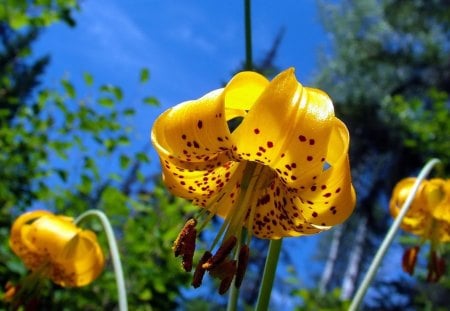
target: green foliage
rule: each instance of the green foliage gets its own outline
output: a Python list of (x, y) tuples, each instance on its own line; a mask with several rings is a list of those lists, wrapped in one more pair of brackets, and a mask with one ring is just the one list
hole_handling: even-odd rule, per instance
[[(62, 79), (59, 88), (39, 87), (39, 79), (48, 61), (46, 56), (33, 63), (30, 58), (36, 59), (31, 47), (41, 28), (59, 20), (74, 25), (70, 12), (78, 6), (76, 1), (7, 1), (0, 6), (0, 32), (3, 44), (0, 49), (0, 141), (0, 263), (0, 300), (4, 293), (4, 285), (9, 281), (16, 283), (28, 273), (22, 263), (11, 251), (8, 244), (9, 228), (16, 215), (31, 207), (48, 209), (57, 213), (75, 217), (90, 208), (101, 208), (112, 222), (118, 238), (125, 273), (130, 310), (162, 310), (175, 309), (180, 299), (180, 288), (188, 283), (189, 275), (182, 270), (179, 261), (173, 257), (172, 245), (185, 219), (184, 215), (193, 209), (190, 204), (167, 193), (161, 183), (153, 184), (154, 178), (145, 167), (150, 161), (146, 152), (130, 148), (133, 142), (132, 124), (135, 110), (125, 104), (126, 94), (121, 87), (108, 84), (96, 86), (94, 77), (89, 73), (83, 73), (84, 87), (78, 88), (68, 79)], [(47, 310), (87, 310), (112, 309), (117, 306), (117, 292), (113, 271), (110, 265), (106, 240), (98, 221), (83, 221), (82, 226), (97, 232), (108, 262), (104, 272), (94, 283), (82, 288), (64, 289), (45, 281), (39, 292), (39, 308)], [(139, 82), (143, 85), (149, 81), (150, 70), (142, 69)], [(147, 96), (141, 100), (142, 104), (158, 105), (156, 97)]]
[(30, 26), (39, 27), (44, 27), (59, 21), (63, 21), (69, 25), (74, 26), (75, 22), (71, 15), (71, 14), (74, 9), (78, 9), (78, 0), (38, 0), (34, 1), (22, 0), (4, 0), (0, 6), (0, 20), (5, 21), (15, 29), (19, 29)]
[(391, 113), (390, 118), (390, 122), (397, 122), (405, 147), (420, 151), (423, 157), (436, 157), (442, 160), (444, 164), (448, 164), (450, 157), (450, 141), (448, 135), (450, 131), (450, 99), (446, 92), (439, 91), (433, 88), (421, 97), (415, 97), (408, 99), (401, 95), (395, 95), (386, 99), (385, 104), (387, 110)]
[[(398, 0), (344, 0), (340, 1), (319, 1), (319, 11), (324, 27), (332, 39), (331, 46), (320, 56), (321, 69), (314, 83), (327, 92), (335, 103), (336, 114), (343, 119), (350, 131), (350, 158), (353, 179), (358, 199), (356, 211), (350, 221), (345, 223), (344, 238), (340, 239), (338, 255), (335, 259), (336, 264), (328, 284), (330, 288), (341, 285), (345, 297), (351, 297), (342, 284), (352, 284), (355, 289), (360, 276), (386, 232), (390, 217), (386, 203), (396, 182), (405, 177), (414, 175), (423, 164), (432, 157), (437, 157), (447, 164), (449, 157), (449, 112), (450, 74), (449, 57), (450, 35), (449, 30), (450, 2), (442, 0), (427, 1), (423, 0), (408, 1)], [(417, 293), (400, 282), (391, 282), (397, 295), (412, 298)], [(355, 229), (361, 222), (367, 222), (367, 236), (360, 245), (355, 244)], [(380, 299), (374, 309), (393, 310), (399, 302), (391, 299)], [(355, 254), (358, 247), (363, 249), (357, 261), (349, 261), (350, 254)], [(358, 275), (345, 274), (345, 271), (352, 271)]]
[[(0, 158), (2, 177), (0, 183), (2, 214), (1, 248), (2, 258), (0, 280), (3, 285), (9, 280), (16, 281), (25, 273), (23, 266), (19, 269), (10, 267), (20, 267), (20, 261), (11, 253), (7, 244), (8, 228), (14, 214), (31, 206), (48, 208), (60, 213), (76, 216), (90, 208), (100, 208), (106, 212), (119, 233), (119, 241), (122, 252), (129, 293), (129, 305), (137, 310), (165, 310), (175, 306), (180, 286), (188, 281), (188, 276), (174, 257), (171, 247), (183, 222), (183, 214), (190, 205), (169, 195), (160, 184), (151, 192), (144, 193), (141, 187), (152, 187), (148, 184), (137, 184), (139, 171), (142, 164), (150, 162), (148, 156), (142, 152), (129, 152), (125, 148), (130, 142), (130, 133), (128, 127), (124, 126), (132, 115), (129, 108), (119, 108), (118, 103), (123, 97), (122, 89), (114, 86), (100, 86), (98, 91), (87, 89), (91, 93), (109, 96), (112, 104), (104, 107), (93, 97), (77, 98), (78, 93), (69, 81), (63, 79), (61, 90), (42, 89), (38, 94), (36, 101), (30, 105), (20, 105), (12, 126), (5, 124), (0, 130), (3, 153)], [(109, 308), (116, 304), (116, 289), (111, 267), (107, 267), (102, 277), (86, 288), (66, 290), (47, 284), (41, 295), (42, 305), (63, 310), (68, 305), (81, 309)], [(95, 229), (102, 234), (98, 224), (92, 223), (85, 227)], [(138, 190), (130, 191), (135, 183)], [(108, 163), (107, 168), (103, 164), (106, 158)]]

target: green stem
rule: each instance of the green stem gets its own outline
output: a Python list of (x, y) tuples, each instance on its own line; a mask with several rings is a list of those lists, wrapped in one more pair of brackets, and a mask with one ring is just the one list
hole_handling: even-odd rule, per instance
[[(227, 311), (236, 311), (238, 306), (239, 288), (235, 286), (235, 279), (232, 284), (228, 298)], [(240, 250), (241, 246), (246, 243), (245, 242), (247, 235), (247, 230), (243, 227), (242, 230), (239, 243), (238, 242), (237, 250)], [(239, 251), (237, 251), (234, 256), (237, 261), (239, 255)]]
[(124, 279), (122, 266), (115, 236), (111, 225), (108, 219), (104, 213), (99, 210), (88, 210), (80, 215), (74, 222), (76, 224), (85, 218), (90, 216), (94, 216), (99, 218), (102, 224), (106, 234), (111, 255), (116, 281), (118, 293), (119, 307), (120, 311), (128, 311), (127, 298)]
[(227, 310), (228, 311), (235, 311), (237, 310), (237, 306), (239, 294), (239, 290), (234, 284), (235, 281), (233, 281), (233, 283), (231, 286), (230, 292), (228, 297)]
[[(245, 70), (253, 70), (252, 49), (252, 42), (251, 19), (251, 0), (244, 0), (244, 13), (245, 35)], [(239, 293), (239, 289), (235, 286), (233, 281), (228, 298), (227, 311), (233, 311), (237, 310), (238, 301)], [(252, 166), (250, 174), (243, 174), (248, 177), (249, 182), (252, 176), (254, 168)]]
[(388, 248), (392, 242), (399, 227), (410, 206), (419, 187), (422, 182), (428, 175), (433, 167), (441, 161), (437, 159), (431, 159), (422, 169), (415, 182), (396, 219), (391, 226), (375, 256), (359, 288), (354, 297), (350, 306), (349, 311), (354, 311), (358, 310), (360, 304), (381, 262)]
[(277, 240), (271, 240), (269, 245), (268, 256), (267, 256), (260, 289), (259, 293), (256, 307), (255, 311), (264, 311), (268, 310), (269, 303), (277, 266), (282, 244), (282, 238)]
[(252, 40), (251, 19), (251, 0), (244, 0), (244, 8), (245, 30), (245, 53), (246, 57), (245, 66), (245, 70), (253, 70), (252, 48)]

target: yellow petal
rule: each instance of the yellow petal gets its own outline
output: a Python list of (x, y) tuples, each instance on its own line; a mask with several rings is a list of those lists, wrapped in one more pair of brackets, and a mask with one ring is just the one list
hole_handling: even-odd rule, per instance
[(229, 161), (228, 157), (224, 154), (220, 154), (211, 158), (204, 162), (206, 169), (189, 169), (189, 163), (181, 163), (179, 160), (171, 159), (164, 160), (162, 164), (163, 181), (170, 191), (175, 195), (191, 200), (196, 200), (196, 203), (202, 206), (206, 206), (210, 199), (214, 197), (232, 180), (239, 180), (242, 176), (242, 168), (238, 162)]
[(206, 169), (208, 163), (204, 164), (206, 157), (210, 158), (221, 152), (232, 149), (232, 144), (230, 141), (230, 134), (225, 117), (224, 103), (222, 97), (222, 88), (209, 93), (199, 99), (182, 103), (166, 111), (158, 117), (153, 126), (151, 136), (152, 142), (160, 156), (166, 159), (173, 158), (185, 162), (191, 162), (192, 165), (197, 164), (197, 169)]
[(24, 242), (30, 250), (34, 248), (34, 252), (41, 254), (48, 254), (52, 259), (56, 258), (64, 247), (81, 229), (79, 229), (71, 222), (54, 215), (46, 215), (48, 216), (43, 216), (33, 222), (31, 230), (24, 236)]
[(450, 222), (450, 195), (449, 195), (446, 181), (442, 179), (435, 178), (430, 180), (426, 185), (423, 190), (423, 194), (425, 198), (429, 211), (434, 218), (445, 221)]
[[(25, 257), (31, 251), (28, 249), (29, 245), (25, 245), (26, 242), (23, 237), (24, 235), (23, 230), (29, 231), (29, 223), (31, 223), (35, 220), (41, 217), (41, 216), (52, 215), (50, 212), (43, 210), (36, 210), (34, 211), (27, 212), (21, 215), (15, 220), (11, 229), (10, 240), (10, 246), (14, 252), (20, 257)], [(32, 252), (36, 249), (32, 246)]]
[[(331, 101), (326, 94), (318, 90), (302, 87), (296, 80), (293, 69), (288, 69), (273, 79), (257, 100), (238, 128), (231, 134), (237, 148), (235, 152), (236, 156), (249, 161), (254, 161), (267, 165), (276, 170), (280, 177), (291, 187), (297, 188), (313, 182), (313, 177), (318, 176), (322, 171), (332, 126), (331, 121), (334, 115), (333, 107)], [(232, 86), (225, 88), (225, 92), (233, 92)]]
[(255, 72), (245, 71), (237, 74), (230, 80), (226, 87), (225, 92), (225, 104), (227, 109), (233, 109), (246, 111), (250, 110), (258, 98), (264, 91), (267, 86), (268, 86), (269, 82), (265, 77)]
[(300, 190), (297, 193), (299, 200), (298, 205), (303, 216), (307, 222), (319, 227), (328, 226), (332, 226), (341, 223), (349, 217), (353, 211), (356, 201), (355, 192), (351, 182), (350, 167), (347, 153), (349, 136), (347, 129), (343, 123), (335, 117), (330, 123), (334, 125), (331, 134), (326, 157), (328, 166), (325, 171), (314, 179), (314, 183), (308, 186), (300, 186)]
[[(430, 229), (432, 222), (432, 218), (428, 210), (426, 200), (423, 194), (423, 190), (428, 181), (423, 181), (419, 187), (409, 209), (402, 222), (401, 227), (404, 230), (423, 237), (428, 237), (430, 233)], [(398, 183), (394, 188), (389, 207), (391, 214), (394, 218), (398, 215), (403, 205), (410, 193), (417, 178), (405, 178)]]
[(65, 272), (62, 278), (58, 271), (54, 269), (52, 279), (61, 286), (83, 286), (88, 284), (95, 280), (102, 271), (104, 267), (104, 256), (98, 244), (95, 234), (90, 231), (82, 231), (71, 239), (65, 246), (59, 256), (55, 261)]
[(307, 222), (299, 210), (297, 206), (296, 198), (290, 194), (288, 189), (278, 178), (274, 178), (271, 184), (266, 187), (255, 190), (255, 200), (253, 203), (256, 207), (252, 230), (255, 236), (268, 239), (278, 239), (284, 237), (306, 235), (318, 233), (322, 230), (315, 228)]

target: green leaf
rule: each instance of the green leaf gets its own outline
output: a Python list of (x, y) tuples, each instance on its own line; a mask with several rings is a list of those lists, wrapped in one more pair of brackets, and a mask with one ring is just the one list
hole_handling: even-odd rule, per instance
[(72, 83), (67, 80), (62, 80), (61, 82), (65, 90), (65, 91), (68, 95), (72, 99), (76, 97), (76, 94), (75, 89)]
[(93, 76), (89, 73), (85, 72), (84, 74), (83, 72), (83, 76), (84, 82), (85, 82), (87, 86), (92, 86), (94, 82), (94, 80)]
[(131, 159), (127, 156), (125, 155), (121, 155), (120, 158), (120, 165), (122, 169), (126, 169), (129, 165), (131, 163)]
[(62, 181), (67, 182), (68, 172), (64, 170), (60, 169), (56, 169), (56, 172), (61, 179)]
[(121, 88), (111, 85), (104, 85), (100, 87), (100, 91), (103, 92), (111, 94), (117, 99), (115, 100), (121, 101), (123, 98), (123, 93), (121, 89)]
[(150, 159), (146, 153), (142, 152), (138, 152), (136, 155), (136, 158), (139, 162), (148, 163), (150, 162)]
[(105, 107), (110, 108), (114, 106), (114, 102), (111, 98), (105, 97), (101, 97), (103, 98), (99, 98), (97, 101), (99, 104)]
[(123, 113), (126, 116), (131, 116), (135, 115), (135, 110), (132, 108), (128, 108), (124, 110)]
[(143, 68), (140, 73), (140, 81), (141, 83), (145, 83), (148, 82), (150, 76), (150, 72), (149, 72), (148, 68)]
[(159, 106), (159, 101), (156, 97), (150, 96), (149, 97), (145, 97), (143, 100), (144, 103), (149, 105), (152, 106)]

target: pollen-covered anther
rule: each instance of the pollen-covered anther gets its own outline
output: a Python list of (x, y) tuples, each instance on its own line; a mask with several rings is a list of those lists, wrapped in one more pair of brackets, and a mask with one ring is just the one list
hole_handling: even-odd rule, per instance
[(199, 262), (196, 267), (195, 272), (194, 270), (193, 280), (191, 284), (194, 288), (199, 288), (202, 283), (203, 278), (206, 270), (202, 267), (205, 262), (209, 260), (212, 256), (212, 254), (208, 251), (206, 251), (201, 258)]
[(219, 264), (223, 262), (228, 255), (229, 255), (236, 245), (238, 239), (234, 236), (230, 236), (227, 240), (224, 241), (217, 251), (216, 254), (203, 264), (203, 268), (207, 270), (209, 270), (213, 269)]
[(193, 258), (195, 249), (195, 242), (197, 234), (197, 231), (195, 227), (198, 221), (192, 218), (187, 221), (174, 243), (173, 248), (175, 256), (177, 257), (181, 255), (183, 257), (182, 264), (185, 271), (191, 271), (192, 267)]
[(238, 258), (236, 275), (235, 280), (235, 285), (237, 289), (241, 286), (247, 267), (249, 259), (249, 247), (246, 245), (242, 245), (239, 252)]

